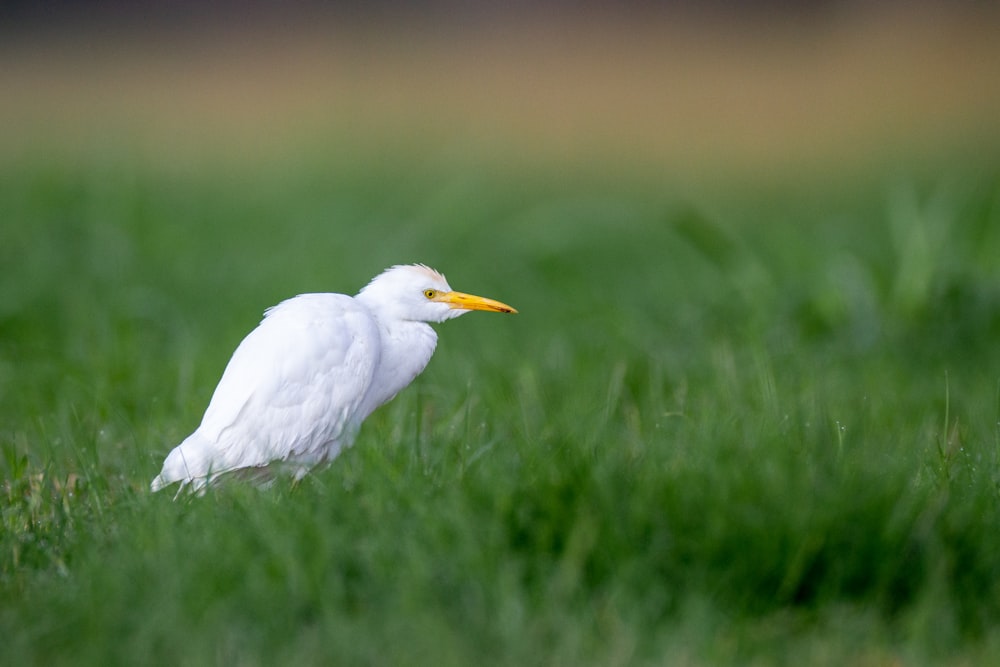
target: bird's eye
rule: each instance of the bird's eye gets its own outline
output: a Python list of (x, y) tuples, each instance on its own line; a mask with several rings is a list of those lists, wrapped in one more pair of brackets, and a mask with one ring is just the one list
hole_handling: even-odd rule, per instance
[(423, 293), (426, 298), (428, 299), (432, 299), (436, 297), (437, 295), (437, 291), (433, 289), (426, 289)]

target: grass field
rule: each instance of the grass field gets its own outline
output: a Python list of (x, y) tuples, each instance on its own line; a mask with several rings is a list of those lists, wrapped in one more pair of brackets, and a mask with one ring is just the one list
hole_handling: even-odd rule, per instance
[[(634, 164), (482, 157), (472, 145), (356, 141), (337, 129), (274, 159), (192, 159), (164, 142), (164, 161), (131, 140), (32, 152), (23, 141), (0, 162), (0, 660), (1, 664), (407, 664), (435, 665), (790, 664), (988, 664), (1000, 658), (1000, 152), (983, 143), (978, 154), (855, 172), (844, 166), (830, 178), (682, 187), (643, 159)], [(472, 314), (439, 327), (440, 346), (426, 373), (366, 423), (354, 448), (297, 486), (224, 485), (194, 500), (147, 492), (166, 452), (195, 427), (230, 353), (268, 305), (306, 290), (353, 292), (389, 264), (418, 261), (440, 268), (455, 288), (499, 298), (521, 310), (515, 318)]]

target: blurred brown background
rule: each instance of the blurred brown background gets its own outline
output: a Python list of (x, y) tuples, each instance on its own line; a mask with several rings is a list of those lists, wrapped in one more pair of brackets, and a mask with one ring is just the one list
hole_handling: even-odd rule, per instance
[(1000, 12), (993, 3), (621, 3), (512, 3), (499, 8), (489, 3), (141, 3), (7, 2), (0, 13), (0, 150), (5, 159), (48, 151), (92, 151), (101, 146), (128, 147), (160, 160), (215, 154), (240, 160), (269, 159), (284, 152), (351, 142), (476, 151), (500, 160), (562, 159), (653, 165), (693, 178), (727, 174), (741, 178), (945, 159), (975, 160), (1000, 148)]

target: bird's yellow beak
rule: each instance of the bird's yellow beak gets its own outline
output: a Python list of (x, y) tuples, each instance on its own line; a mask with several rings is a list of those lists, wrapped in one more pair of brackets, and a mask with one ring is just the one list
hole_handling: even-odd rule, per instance
[(439, 294), (432, 300), (448, 304), (452, 309), (475, 310), (508, 313), (517, 313), (518, 311), (512, 307), (501, 302), (483, 297), (452, 291)]

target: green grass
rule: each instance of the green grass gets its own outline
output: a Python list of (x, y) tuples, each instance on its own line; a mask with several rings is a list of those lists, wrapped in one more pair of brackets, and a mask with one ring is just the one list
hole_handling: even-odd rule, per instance
[[(838, 180), (836, 185), (680, 193), (649, 172), (609, 177), (594, 169), (492, 167), (458, 152), (369, 154), (331, 145), (327, 159), (304, 153), (270, 165), (157, 165), (125, 150), (79, 157), (8, 160), (0, 169), (0, 509), (0, 663), (7, 664), (784, 664), (983, 664), (1000, 658), (1000, 194), (998, 169), (941, 169), (928, 176)], [(236, 483), (178, 502), (146, 490), (167, 451), (195, 427), (230, 353), (268, 305), (301, 291), (355, 291), (382, 267), (424, 261), (447, 273), (454, 287), (504, 300), (522, 311), (516, 318), (473, 314), (440, 327), (439, 352), (419, 380), (366, 423), (354, 448), (302, 483), (260, 490)]]

